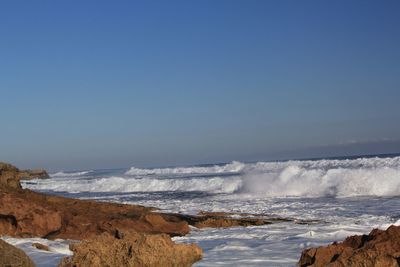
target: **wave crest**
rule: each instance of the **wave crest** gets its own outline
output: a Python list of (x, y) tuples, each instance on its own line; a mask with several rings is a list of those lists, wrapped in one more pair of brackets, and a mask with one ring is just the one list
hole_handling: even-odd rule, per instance
[(61, 192), (77, 193), (82, 192), (121, 192), (125, 193), (130, 192), (150, 192), (173, 191), (198, 191), (216, 193), (232, 193), (238, 190), (241, 186), (242, 181), (238, 179), (214, 177), (212, 178), (198, 178), (168, 179), (146, 178), (139, 179), (118, 177), (110, 177), (106, 178), (88, 180), (76, 180), (72, 183), (67, 180), (61, 180), (54, 183), (38, 181), (39, 183), (29, 185), (29, 188), (35, 190), (49, 190)]
[(198, 174), (213, 174), (234, 173), (238, 173), (242, 171), (246, 164), (236, 161), (231, 162), (231, 163), (223, 165), (216, 165), (208, 167), (187, 167), (165, 168), (144, 169), (133, 167), (124, 174), (129, 175), (174, 175), (189, 174), (193, 175)]
[(52, 176), (50, 177), (77, 177), (89, 174), (89, 173), (94, 172), (91, 170), (89, 171), (72, 172), (65, 172), (61, 171), (50, 175)]
[(400, 195), (400, 157), (395, 158), (381, 159), (378, 158), (368, 159), (344, 160), (297, 161), (292, 161), (272, 164), (266, 169), (266, 163), (257, 163), (262, 168), (254, 168), (243, 176), (243, 187), (238, 191), (242, 193), (255, 193), (270, 197), (285, 197), (289, 196), (302, 197), (318, 197), (329, 196), (342, 197), (365, 196), (393, 196)]

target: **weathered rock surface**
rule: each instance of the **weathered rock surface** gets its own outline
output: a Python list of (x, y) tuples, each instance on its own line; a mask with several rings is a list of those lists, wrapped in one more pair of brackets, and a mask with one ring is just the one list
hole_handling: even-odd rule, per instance
[(128, 266), (190, 266), (195, 262), (202, 258), (202, 251), (197, 245), (191, 244), (175, 244), (168, 235), (149, 235), (133, 232), (126, 233), (116, 232), (115, 235), (104, 233), (92, 239), (82, 241), (81, 243), (71, 245), (70, 249), (74, 252), (73, 256), (68, 258), (64, 258), (59, 266), (61, 267), (84, 266)]
[(269, 224), (283, 222), (292, 222), (300, 224), (312, 224), (317, 221), (302, 220), (298, 220), (290, 218), (272, 217), (272, 216), (256, 214), (233, 213), (221, 212), (206, 212), (202, 211), (197, 215), (187, 215), (179, 214), (180, 218), (188, 222), (188, 224), (198, 228), (221, 228), (254, 226), (266, 225)]
[(367, 266), (382, 267), (400, 266), (400, 226), (390, 226), (387, 230), (383, 231), (383, 230), (374, 229), (369, 235), (355, 236), (351, 236), (347, 238), (342, 242), (338, 243), (334, 243), (325, 247), (311, 248), (303, 251), (299, 262), (299, 266), (304, 267), (308, 266), (313, 267), (325, 266), (336, 267), (342, 266), (357, 267)]
[(32, 246), (40, 250), (49, 251), (50, 251), (50, 250), (48, 246), (40, 243), (34, 242), (36, 243), (32, 243)]
[(156, 234), (165, 233), (172, 236), (189, 234), (189, 224), (199, 228), (210, 227), (226, 227), (260, 225), (293, 220), (280, 218), (247, 216), (229, 213), (217, 213), (203, 212), (197, 215), (167, 214), (154, 212), (155, 209), (134, 205), (128, 205), (71, 199), (57, 196), (50, 196), (28, 190), (22, 190), (19, 181), (22, 174), (18, 169), (9, 164), (2, 164), (0, 180), (4, 186), (0, 186), (0, 234), (21, 237), (32, 237), (36, 236), (50, 239), (61, 238), (82, 240), (106, 232), (113, 233), (119, 230), (133, 230), (140, 232)]
[(20, 180), (40, 179), (46, 179), (50, 178), (46, 170), (42, 169), (35, 169), (31, 170), (23, 170), (19, 172), (19, 176)]
[(57, 238), (75, 239), (79, 240), (95, 236), (104, 232), (114, 233), (117, 229), (122, 230), (132, 229), (139, 232), (152, 233), (165, 233), (171, 235), (186, 235), (189, 231), (188, 223), (172, 215), (165, 215), (153, 213), (151, 208), (141, 206), (99, 202), (84, 200), (79, 200), (71, 199), (55, 196), (50, 196), (26, 190), (0, 190), (0, 235), (6, 235), (22, 237), (31, 237), (35, 236), (52, 239)]
[(10, 164), (0, 162), (0, 187), (5, 187), (9, 189), (21, 189), (21, 187), (18, 176), (19, 172), (18, 168)]
[(189, 231), (188, 223), (176, 216), (153, 213), (154, 209), (141, 206), (99, 202), (84, 200), (78, 200), (42, 194), (27, 190), (22, 190), (19, 182), (20, 172), (17, 168), (9, 164), (0, 164), (0, 235), (7, 235), (21, 237), (40, 237), (52, 239), (57, 238), (75, 239), (79, 240), (95, 236), (104, 232), (114, 233), (117, 229), (122, 230), (128, 229), (148, 233), (165, 233), (171, 235), (186, 235)]
[(39, 178), (41, 179), (50, 178), (48, 174), (45, 170), (41, 169), (31, 170), (24, 170), (22, 171), (10, 164), (6, 163), (0, 162), (0, 186), (15, 189), (21, 189), (21, 186), (19, 180), (24, 179), (32, 179)]
[(26, 254), (21, 250), (11, 245), (0, 239), (0, 266), (8, 267), (32, 267), (36, 266), (34, 264)]

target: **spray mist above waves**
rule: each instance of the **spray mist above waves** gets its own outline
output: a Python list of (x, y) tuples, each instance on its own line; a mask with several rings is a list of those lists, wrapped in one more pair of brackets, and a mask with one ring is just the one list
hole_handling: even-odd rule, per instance
[(203, 167), (189, 167), (146, 169), (141, 169), (133, 167), (121, 177), (117, 176), (99, 177), (93, 176), (92, 180), (87, 178), (92, 172), (80, 172), (85, 179), (75, 179), (71, 182), (67, 175), (54, 175), (55, 180), (37, 180), (24, 186), (36, 190), (66, 191), (71, 193), (84, 192), (153, 192), (172, 191), (183, 192), (198, 191), (217, 194), (222, 193), (240, 196), (249, 194), (255, 197), (321, 197), (325, 196), (340, 197), (367, 196), (395, 196), (400, 195), (400, 156), (390, 158), (368, 158), (333, 160), (316, 160), (248, 163), (234, 162), (228, 164)]

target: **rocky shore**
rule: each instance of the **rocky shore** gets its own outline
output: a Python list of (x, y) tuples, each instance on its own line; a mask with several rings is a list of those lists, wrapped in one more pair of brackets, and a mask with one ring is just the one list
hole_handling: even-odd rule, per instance
[(226, 213), (200, 213), (196, 215), (189, 215), (158, 212), (156, 208), (133, 205), (128, 205), (72, 199), (56, 196), (46, 195), (21, 188), (20, 179), (43, 178), (48, 178), (47, 172), (40, 170), (32, 171), (26, 170), (22, 171), (10, 164), (0, 163), (0, 234), (15, 237), (38, 237), (50, 239), (58, 238), (76, 240), (84, 240), (79, 244), (71, 245), (71, 250), (75, 252), (73, 257), (62, 261), (61, 266), (151, 266), (162, 262), (164, 266), (188, 266), (201, 259), (202, 251), (196, 244), (176, 244), (171, 240), (171, 236), (182, 236), (188, 234), (190, 230), (189, 225), (199, 228), (210, 227), (229, 227), (259, 225), (288, 221), (288, 219), (274, 218), (266, 216), (242, 215)]
[[(183, 236), (190, 232), (190, 226), (201, 228), (211, 227), (213, 228), (224, 227), (255, 226), (283, 222), (290, 222), (302, 224), (312, 224), (316, 221), (304, 221), (291, 218), (280, 218), (257, 214), (241, 214), (218, 212), (201, 212), (196, 215), (191, 215), (159, 212), (156, 208), (133, 205), (128, 205), (73, 199), (42, 194), (21, 188), (20, 179), (50, 178), (45, 170), (21, 170), (10, 164), (0, 163), (0, 236), (23, 237), (39, 237), (49, 239), (61, 238), (82, 241), (70, 246), (74, 256), (63, 259), (59, 266), (158, 266), (190, 266), (202, 258), (202, 250), (195, 244), (176, 244), (171, 240), (171, 236)], [(387, 231), (375, 230), (368, 235), (348, 237), (344, 242), (331, 244), (327, 247), (311, 248), (303, 251), (298, 266), (400, 266), (400, 227), (392, 226)], [(5, 243), (0, 240), (0, 258), (4, 258), (9, 266), (34, 266), (28, 257), (21, 251)], [(47, 249), (42, 245), (37, 243), (35, 247), (39, 249)], [(12, 264), (13, 259), (23, 263), (23, 265)]]
[(299, 262), (299, 266), (304, 267), (320, 267), (324, 266), (337, 267), (341, 266), (352, 267), (370, 266), (379, 267), (391, 267), (400, 266), (400, 226), (392, 226), (385, 230), (374, 229), (367, 235), (351, 236), (347, 238), (342, 242), (338, 243), (336, 242), (330, 245), (316, 248), (310, 248), (303, 251)]

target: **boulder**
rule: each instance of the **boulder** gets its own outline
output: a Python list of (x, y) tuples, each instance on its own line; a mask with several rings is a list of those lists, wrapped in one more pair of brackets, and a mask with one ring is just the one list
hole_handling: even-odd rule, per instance
[(347, 266), (351, 267), (372, 266), (378, 267), (381, 266), (390, 267), (399, 266), (400, 260), (400, 226), (390, 226), (387, 230), (383, 231), (383, 230), (374, 229), (369, 235), (355, 236), (351, 236), (347, 238), (342, 242), (332, 244), (327, 246), (315, 248), (310, 248), (303, 251), (298, 265), (302, 267), (308, 266), (313, 267), (328, 266), (332, 267)]
[(36, 266), (34, 264), (26, 254), (21, 250), (11, 245), (0, 239), (0, 266), (21, 267), (32, 267)]
[(72, 257), (64, 258), (59, 265), (59, 267), (88, 266), (92, 266), (96, 267), (105, 266), (115, 267), (120, 266), (167, 266), (190, 266), (195, 262), (202, 258), (202, 251), (196, 244), (175, 244), (168, 235), (163, 234), (159, 235), (150, 235), (134, 232), (121, 232), (117, 231), (112, 235), (105, 233), (88, 240), (85, 240), (80, 243), (71, 245), (70, 248), (74, 253)]
[(50, 251), (49, 247), (46, 245), (40, 243), (34, 242), (36, 243), (32, 243), (32, 246), (36, 248), (37, 249), (45, 251)]

